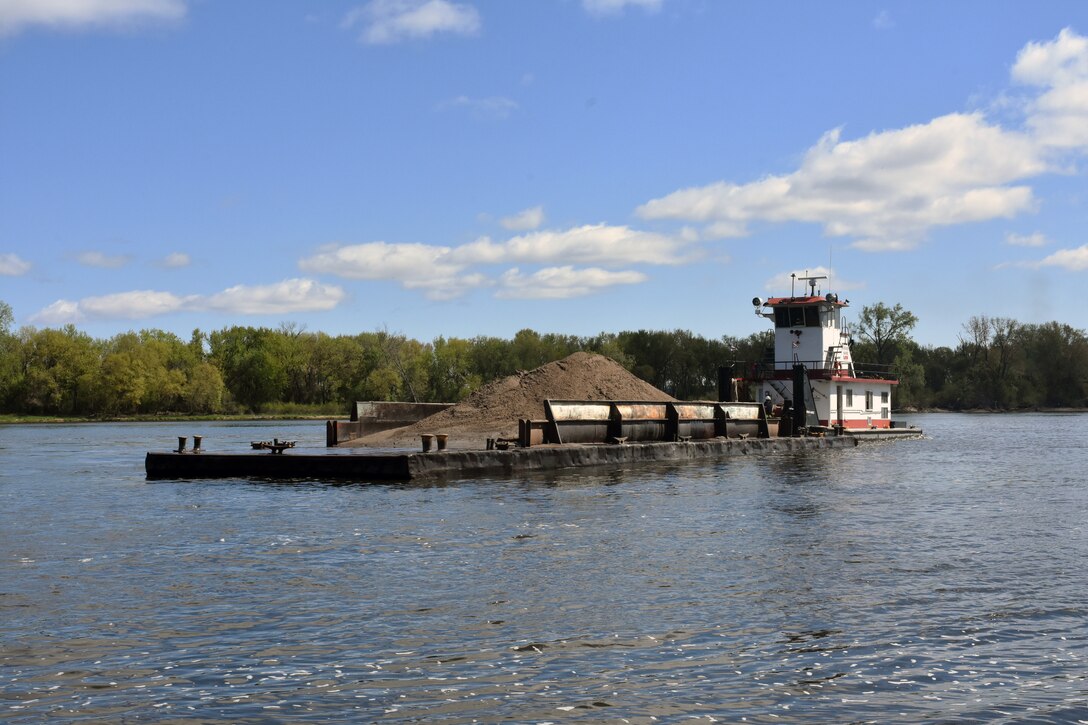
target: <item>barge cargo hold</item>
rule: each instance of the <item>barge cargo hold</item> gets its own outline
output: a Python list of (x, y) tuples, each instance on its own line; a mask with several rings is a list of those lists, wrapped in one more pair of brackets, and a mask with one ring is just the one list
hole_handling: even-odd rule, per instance
[(452, 450), (428, 452), (324, 454), (306, 454), (295, 452), (280, 454), (185, 452), (148, 452), (144, 461), (148, 480), (227, 478), (248, 478), (282, 480), (324, 480), (362, 483), (487, 475), (509, 476), (534, 471), (551, 471), (594, 466), (624, 466), (655, 462), (705, 461), (735, 456), (791, 451), (855, 447), (859, 442), (852, 435), (819, 437), (717, 438), (676, 442), (629, 442), (621, 444), (566, 444), (487, 450)]

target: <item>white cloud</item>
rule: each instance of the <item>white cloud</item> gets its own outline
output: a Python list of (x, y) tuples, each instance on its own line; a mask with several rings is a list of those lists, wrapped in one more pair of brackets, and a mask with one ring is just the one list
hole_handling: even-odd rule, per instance
[(800, 281), (801, 277), (827, 277), (827, 280), (819, 280), (816, 287), (824, 293), (831, 291), (840, 292), (864, 288), (865, 284), (844, 280), (837, 276), (832, 269), (824, 266), (817, 266), (809, 269), (796, 269), (780, 273), (767, 280), (764, 287), (768, 292), (777, 295), (785, 295), (788, 290), (799, 295), (807, 294), (807, 284)]
[(77, 259), (80, 264), (90, 267), (114, 269), (122, 267), (129, 263), (130, 257), (123, 255), (115, 255), (111, 256), (99, 251), (90, 251), (78, 254)]
[(282, 314), (295, 312), (328, 310), (337, 306), (347, 296), (341, 287), (320, 284), (312, 280), (296, 278), (285, 280), (275, 284), (255, 286), (238, 285), (198, 301), (199, 307), (219, 311), (243, 314)]
[(1059, 250), (1036, 263), (1032, 266), (1040, 267), (1047, 266), (1061, 267), (1069, 271), (1083, 271), (1088, 270), (1088, 245), (1084, 245), (1074, 249), (1067, 249)]
[(881, 10), (876, 16), (872, 22), (874, 28), (878, 30), (885, 30), (893, 28), (895, 24), (891, 17), (890, 13), (886, 10)]
[(340, 287), (319, 284), (309, 279), (288, 279), (276, 284), (256, 286), (239, 285), (209, 296), (195, 295), (179, 296), (169, 292), (149, 290), (139, 290), (100, 296), (87, 297), (77, 301), (60, 299), (30, 317), (30, 322), (36, 324), (58, 324), (75, 323), (93, 319), (142, 319), (176, 312), (209, 310), (239, 314), (278, 314), (332, 309), (347, 296)]
[(371, 0), (371, 2), (350, 11), (341, 22), (341, 28), (353, 28), (361, 25), (360, 40), (370, 44), (391, 44), (407, 39), (429, 38), (437, 33), (450, 33), (462, 35), (474, 35), (478, 33), (481, 25), (479, 14), (474, 6), (445, 0)]
[(58, 300), (29, 317), (29, 323), (34, 324), (42, 324), (47, 325), (73, 323), (81, 322), (85, 317), (79, 307), (79, 303), (67, 300)]
[(500, 278), (500, 288), (495, 297), (502, 298), (539, 299), (563, 299), (587, 295), (614, 285), (641, 283), (647, 279), (645, 274), (635, 271), (610, 271), (597, 268), (576, 269), (570, 266), (562, 266), (542, 269), (530, 275), (523, 275), (516, 267), (507, 271)]
[(661, 9), (664, 0), (582, 0), (583, 8), (592, 15), (603, 16), (621, 14), (628, 7), (639, 7), (649, 12), (655, 12)]
[(461, 108), (466, 109), (475, 118), (483, 119), (504, 120), (519, 108), (519, 104), (514, 100), (502, 97), (493, 97), (473, 99), (467, 96), (460, 96), (438, 104), (439, 109)]
[(502, 243), (495, 243), (485, 237), (457, 248), (450, 253), (450, 258), (462, 264), (529, 263), (549, 263), (560, 262), (617, 266), (640, 263), (649, 264), (677, 265), (691, 261), (692, 255), (685, 250), (686, 243), (678, 238), (656, 233), (633, 230), (628, 227), (599, 224), (582, 226), (560, 231), (544, 230), (516, 236)]
[(396, 281), (409, 289), (422, 289), (431, 299), (452, 299), (468, 290), (493, 285), (485, 274), (470, 268), (487, 265), (512, 264), (590, 264), (614, 267), (635, 264), (682, 264), (695, 257), (685, 249), (687, 242), (665, 235), (600, 224), (583, 226), (560, 231), (538, 231), (513, 237), (503, 242), (495, 242), (487, 237), (456, 247), (376, 242), (325, 248), (313, 256), (300, 260), (299, 267), (305, 272), (327, 274), (352, 279)]
[(175, 252), (166, 256), (162, 261), (162, 266), (169, 268), (181, 268), (189, 266), (191, 263), (191, 258), (187, 253)]
[(1040, 43), (1030, 42), (1019, 52), (1011, 72), (1013, 79), (1020, 82), (1039, 86), (1062, 85), (1088, 77), (1088, 39), (1065, 27), (1054, 40)]
[(0, 35), (18, 32), (26, 27), (36, 25), (60, 28), (76, 28), (88, 26), (123, 25), (143, 21), (172, 21), (182, 19), (186, 14), (186, 4), (181, 0), (0, 0)]
[(1007, 128), (988, 120), (982, 113), (952, 113), (909, 127), (875, 132), (856, 140), (842, 140), (840, 130), (831, 131), (807, 151), (797, 170), (744, 183), (721, 181), (705, 186), (682, 189), (643, 204), (637, 211), (643, 217), (701, 224), (702, 239), (744, 237), (753, 223), (805, 222), (821, 225), (826, 236), (852, 238), (854, 247), (866, 251), (900, 251), (914, 249), (933, 228), (1013, 217), (1037, 209), (1029, 179), (1044, 174), (1072, 170), (1071, 155), (1088, 152), (1088, 39), (1067, 28), (1050, 41), (1026, 44), (1011, 69), (1011, 80), (1029, 87), (1034, 96), (1026, 101), (1023, 129)]
[(854, 237), (858, 248), (875, 251), (913, 248), (933, 226), (958, 224), (1012, 216), (1034, 208), (1031, 188), (1009, 184), (1048, 169), (1030, 138), (987, 123), (980, 114), (949, 114), (923, 124), (877, 133), (855, 141), (842, 141), (838, 129), (828, 133), (807, 152), (799, 169), (791, 174), (767, 177), (744, 185), (724, 182), (677, 191), (638, 207), (638, 214), (644, 218), (703, 223), (708, 236), (741, 236), (747, 234), (748, 224), (755, 221), (784, 222), (798, 221), (822, 224), (825, 235)]
[(1041, 95), (1029, 103), (1027, 124), (1040, 144), (1056, 149), (1075, 149), (1083, 151), (1088, 147), (1088, 39), (1067, 28), (1062, 30), (1054, 40), (1042, 43), (1029, 43), (1019, 53), (1012, 70), (1013, 79), (1024, 84), (1045, 89)]
[(31, 264), (22, 259), (17, 255), (13, 253), (0, 254), (0, 275), (7, 276), (21, 276), (31, 269)]
[(1028, 235), (1022, 235), (1010, 232), (1006, 236), (1006, 243), (1013, 246), (1036, 247), (1044, 246), (1049, 242), (1042, 233), (1038, 232)]
[(300, 260), (299, 266), (303, 271), (328, 274), (350, 279), (375, 280), (389, 280), (401, 283), (407, 289), (422, 289), (428, 298), (440, 300), (452, 299), (471, 289), (489, 284), (480, 274), (461, 274), (466, 265), (452, 260), (449, 247), (413, 243), (405, 244), (391, 244), (384, 241), (327, 248), (314, 256)]
[(81, 322), (88, 319), (143, 319), (180, 310), (187, 300), (171, 293), (148, 290), (139, 290), (101, 296), (88, 297), (78, 301), (59, 300), (30, 317), (30, 321), (35, 324), (60, 324)]
[(523, 231), (534, 230), (540, 227), (544, 221), (544, 215), (543, 206), (537, 206), (520, 211), (516, 214), (506, 217), (500, 220), (501, 225), (508, 230), (517, 231)]
[(98, 319), (140, 319), (178, 311), (186, 300), (171, 293), (148, 290), (140, 290), (80, 299), (78, 306), (81, 313), (87, 317)]
[(449, 247), (413, 243), (403, 244), (393, 244), (379, 241), (375, 242), (327, 248), (316, 255), (299, 261), (299, 266), (303, 271), (328, 274), (351, 279), (377, 280), (390, 279), (402, 281), (411, 280), (429, 280), (447, 278), (459, 272), (462, 266), (449, 262)]

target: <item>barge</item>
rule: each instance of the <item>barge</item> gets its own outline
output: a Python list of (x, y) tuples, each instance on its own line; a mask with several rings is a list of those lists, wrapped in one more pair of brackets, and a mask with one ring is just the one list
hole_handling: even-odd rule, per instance
[(788, 451), (854, 447), (863, 439), (922, 437), (922, 431), (890, 420), (891, 392), (898, 381), (889, 372), (864, 371), (851, 359), (849, 331), (842, 314), (849, 302), (816, 290), (820, 276), (805, 277), (807, 295), (752, 300), (758, 314), (774, 322), (776, 343), (764, 361), (737, 370), (737, 363), (719, 370), (719, 401), (619, 401), (543, 400), (544, 419), (519, 419), (517, 438), (487, 439), (485, 449), (447, 449), (447, 435), (440, 430), (421, 434), (422, 451), (301, 452), (288, 441), (256, 442), (253, 446), (271, 453), (214, 453), (201, 449), (199, 438), (191, 451), (180, 438), (178, 450), (146, 453), (145, 467), (148, 480), (219, 478), (291, 479), (369, 482), (486, 475), (514, 476), (521, 473), (599, 466), (619, 467), (654, 462), (707, 461), (736, 456)]
[(641, 442), (617, 444), (572, 443), (485, 450), (451, 450), (423, 452), (376, 453), (357, 451), (335, 454), (286, 452), (281, 455), (268, 454), (193, 452), (147, 452), (145, 462), (147, 480), (229, 478), (251, 478), (271, 480), (324, 480), (360, 483), (421, 480), (488, 475), (512, 476), (533, 471), (553, 471), (594, 466), (620, 467), (655, 462), (678, 462), (721, 459), (733, 456), (756, 455), (787, 451), (853, 447), (859, 442), (852, 436), (824, 437), (720, 438), (671, 442)]

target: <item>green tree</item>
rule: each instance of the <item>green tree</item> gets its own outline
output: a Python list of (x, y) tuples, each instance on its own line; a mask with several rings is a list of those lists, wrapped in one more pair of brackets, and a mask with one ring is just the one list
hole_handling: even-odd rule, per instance
[(894, 387), (895, 406), (900, 409), (921, 407), (924, 403), (926, 395), (926, 377), (924, 365), (915, 359), (918, 347), (912, 340), (905, 340), (900, 343), (898, 352), (892, 364), (892, 370), (898, 381), (898, 385)]
[(11, 405), (11, 398), (14, 394), (20, 380), (20, 344), (18, 338), (12, 333), (11, 328), (14, 323), (14, 316), (12, 308), (6, 303), (0, 300), (0, 410), (8, 410)]
[(895, 358), (899, 346), (909, 339), (909, 333), (917, 323), (917, 317), (897, 303), (892, 308), (882, 303), (863, 307), (855, 328), (862, 341), (871, 347), (872, 362), (882, 365), (891, 364)]
[(512, 352), (512, 345), (510, 341), (497, 337), (479, 336), (471, 339), (473, 368), (484, 383), (507, 376), (514, 373), (518, 367)]
[(428, 373), (429, 387), (427, 397), (431, 402), (458, 402), (482, 384), (480, 377), (472, 371), (472, 346), (470, 342), (463, 339), (438, 337), (432, 342), (430, 350), (430, 364)]
[(280, 357), (277, 353), (275, 332), (267, 328), (240, 327), (236, 326), (223, 331), (213, 332), (209, 338), (211, 358), (221, 371), (223, 379), (232, 398), (254, 412), (260, 412), (267, 404), (283, 400), (287, 377)]
[(99, 343), (69, 324), (60, 329), (43, 329), (25, 328), (21, 333), (20, 389), (17, 393), (19, 410), (32, 413), (57, 414), (82, 414), (92, 412), (90, 393), (97, 384), (100, 367)]
[(222, 412), (225, 389), (225, 384), (218, 368), (206, 361), (198, 361), (190, 371), (189, 376), (185, 383), (181, 397), (183, 409), (190, 413), (197, 414), (213, 414)]
[(1085, 332), (1057, 322), (1050, 322), (1039, 325), (1024, 326), (1022, 330), (1024, 351), (1027, 359), (1025, 377), (1030, 396), (1026, 402), (1031, 405), (1051, 407), (1088, 407), (1088, 339)]

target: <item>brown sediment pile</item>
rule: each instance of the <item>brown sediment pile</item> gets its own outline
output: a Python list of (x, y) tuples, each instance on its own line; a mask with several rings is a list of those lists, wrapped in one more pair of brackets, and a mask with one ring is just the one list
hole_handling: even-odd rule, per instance
[(519, 419), (544, 419), (544, 399), (670, 401), (674, 398), (635, 376), (610, 358), (595, 354), (577, 352), (561, 360), (487, 384), (456, 405), (409, 426), (377, 433), (352, 441), (346, 445), (377, 447), (418, 447), (422, 433), (447, 433), (450, 448), (482, 448), (487, 438), (516, 438)]

